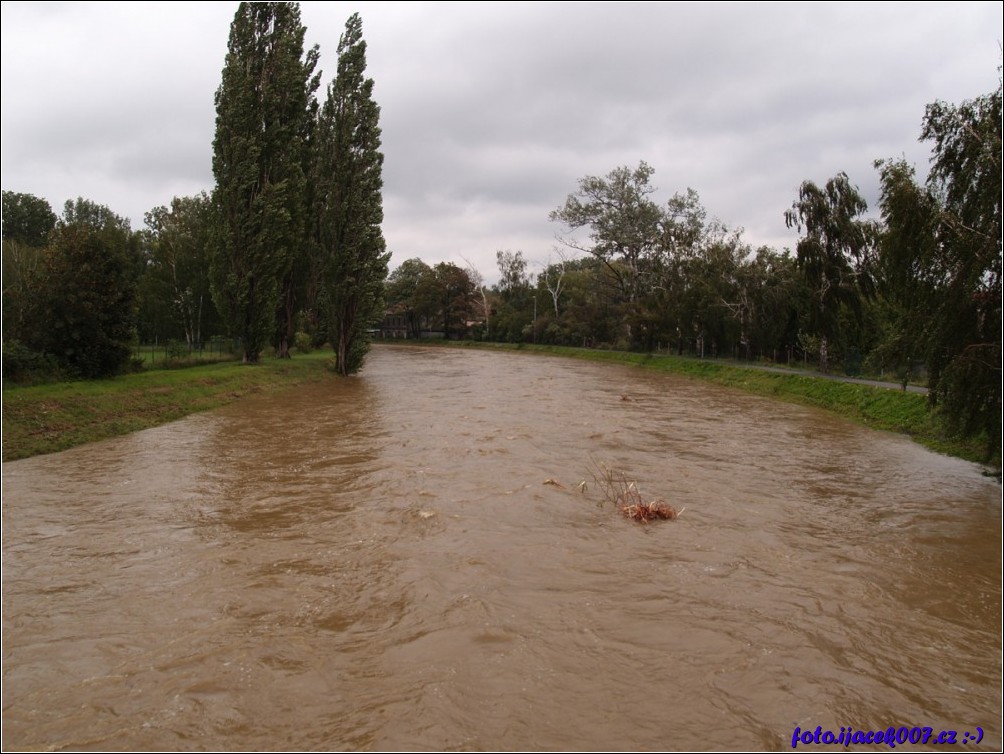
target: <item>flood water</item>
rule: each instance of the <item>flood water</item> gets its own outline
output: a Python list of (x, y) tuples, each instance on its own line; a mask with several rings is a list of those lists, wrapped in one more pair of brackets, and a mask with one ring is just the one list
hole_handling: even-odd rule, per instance
[[(971, 464), (931, 453), (901, 437), (868, 430), (823, 413), (645, 370), (513, 353), (377, 346), (359, 378), (330, 380), (281, 397), (258, 397), (157, 428), (47, 456), (3, 464), (3, 749), (601, 750), (790, 749), (794, 728), (875, 730), (903, 726), (985, 733), (976, 751), (1001, 748), (1001, 488)], [(677, 520), (642, 525), (626, 519), (602, 499), (589, 470), (598, 461), (625, 474), (643, 494), (686, 509)]]

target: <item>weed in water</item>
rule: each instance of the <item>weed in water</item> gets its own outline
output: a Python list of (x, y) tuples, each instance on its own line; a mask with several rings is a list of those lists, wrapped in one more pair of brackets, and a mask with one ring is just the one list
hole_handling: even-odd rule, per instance
[(623, 515), (641, 523), (647, 523), (654, 520), (674, 520), (686, 509), (678, 510), (660, 498), (646, 502), (634, 481), (629, 481), (624, 473), (611, 468), (602, 462), (593, 460), (590, 471), (594, 482), (603, 495), (605, 501), (613, 503)]

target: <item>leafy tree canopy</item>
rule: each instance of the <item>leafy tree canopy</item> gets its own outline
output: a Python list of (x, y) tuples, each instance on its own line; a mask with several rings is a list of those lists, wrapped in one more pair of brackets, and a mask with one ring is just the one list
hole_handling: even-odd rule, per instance
[(38, 319), (28, 338), (29, 346), (38, 351), (52, 354), (67, 372), (87, 378), (112, 376), (122, 371), (129, 361), (135, 329), (135, 303), (140, 264), (138, 238), (129, 230), (129, 223), (106, 207), (83, 199), (65, 204), (63, 217), (50, 235), (49, 246), (44, 258), (44, 269), (38, 291)]
[(862, 218), (867, 209), (866, 203), (844, 173), (839, 173), (822, 188), (807, 180), (800, 186), (798, 198), (785, 213), (786, 224), (805, 233), (796, 246), (798, 263), (813, 294), (813, 302), (810, 312), (810, 327), (821, 337), (820, 368), (825, 372), (828, 368), (827, 342), (836, 335), (842, 305), (859, 311), (860, 297), (870, 291), (867, 265), (875, 234), (875, 226)]
[(882, 187), (881, 204), (886, 226), (882, 240), (880, 265), (884, 294), (898, 306), (899, 318), (884, 347), (898, 356), (920, 352), (927, 358), (931, 401), (940, 405), (954, 428), (968, 435), (986, 434), (988, 456), (1001, 450), (1001, 302), (1002, 242), (1001, 209), (1002, 94), (1000, 84), (995, 92), (958, 105), (936, 102), (927, 107), (920, 140), (932, 142), (932, 166), (925, 186), (916, 183), (914, 169), (902, 160), (878, 161)]
[(46, 200), (30, 194), (2, 191), (2, 241), (16, 241), (31, 247), (45, 247), (49, 233), (55, 225), (57, 218)]

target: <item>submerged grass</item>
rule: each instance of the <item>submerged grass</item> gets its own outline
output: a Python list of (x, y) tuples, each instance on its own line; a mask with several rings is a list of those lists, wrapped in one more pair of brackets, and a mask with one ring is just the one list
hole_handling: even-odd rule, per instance
[(2, 406), (2, 459), (6, 461), (59, 451), (81, 444), (155, 426), (232, 402), (246, 395), (274, 391), (324, 379), (329, 375), (323, 363), (332, 356), (329, 352), (318, 351), (286, 360), (269, 359), (254, 367), (231, 362), (209, 364), (182, 369), (148, 371), (105, 380), (69, 382), (22, 387), (4, 386)]
[(680, 375), (785, 401), (822, 408), (872, 428), (906, 434), (919, 443), (938, 452), (989, 465), (999, 472), (1001, 465), (1000, 454), (987, 461), (985, 440), (960, 438), (949, 433), (940, 416), (929, 408), (926, 396), (894, 389), (846, 382), (802, 373), (781, 373), (682, 356), (595, 350), (582, 348), (544, 345), (429, 341), (423, 343), (443, 346), (514, 350), (551, 354), (593, 361), (627, 364)]

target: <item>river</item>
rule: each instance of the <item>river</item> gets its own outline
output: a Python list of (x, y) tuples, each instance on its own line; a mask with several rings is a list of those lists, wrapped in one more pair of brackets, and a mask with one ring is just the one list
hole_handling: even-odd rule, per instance
[[(167, 425), (51, 455), (3, 464), (3, 749), (549, 750), (790, 749), (794, 730), (946, 729), (983, 737), (976, 749), (1001, 749), (1001, 488), (972, 464), (932, 453), (897, 435), (872, 431), (822, 412), (642, 369), (515, 353), (377, 346), (360, 377), (328, 380), (279, 397), (256, 397)], [(677, 520), (639, 525), (603, 500), (592, 474), (598, 463), (618, 471), (645, 495), (685, 509)]]

